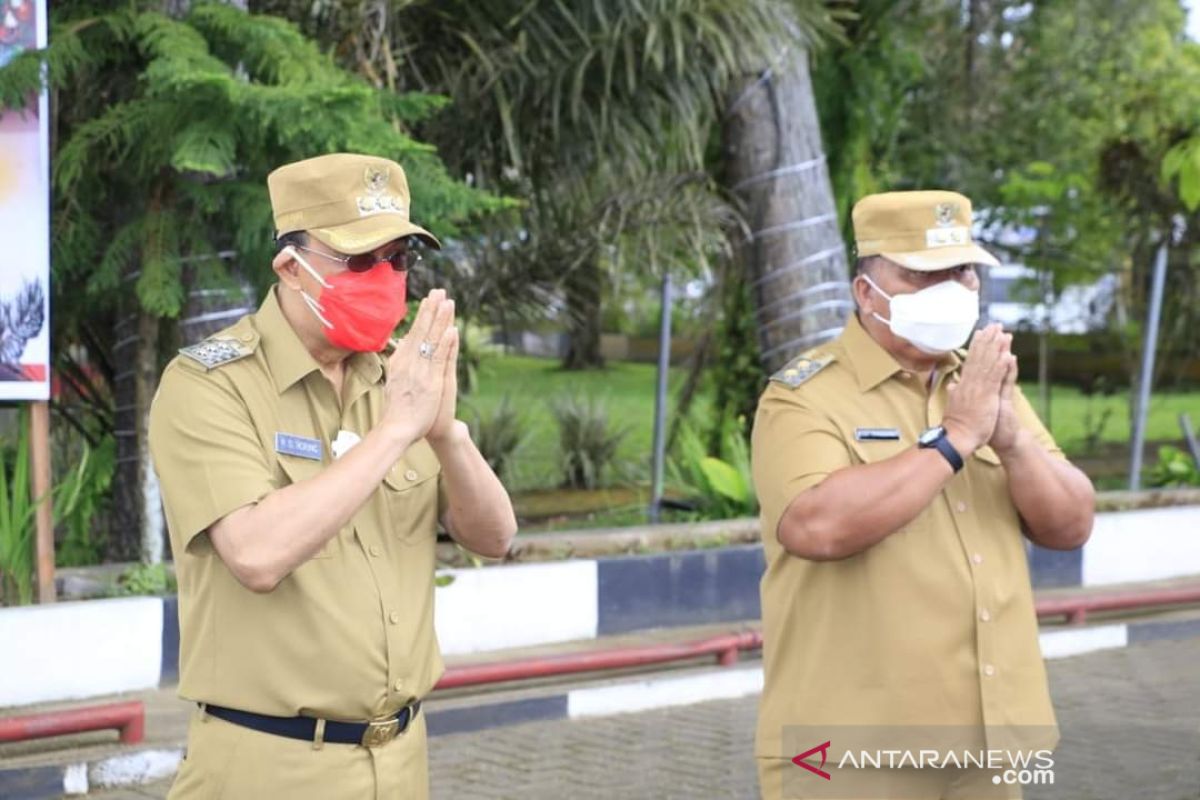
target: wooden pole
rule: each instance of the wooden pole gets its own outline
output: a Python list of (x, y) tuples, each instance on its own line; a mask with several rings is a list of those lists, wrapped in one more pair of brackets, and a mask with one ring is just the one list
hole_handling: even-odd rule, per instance
[(36, 515), (36, 550), (38, 603), (50, 603), (56, 600), (55, 577), (55, 566), (51, 490), (51, 471), (49, 437), (49, 410), (47, 401), (36, 401), (31, 404), (30, 427), (31, 478), (33, 495), (38, 504)]

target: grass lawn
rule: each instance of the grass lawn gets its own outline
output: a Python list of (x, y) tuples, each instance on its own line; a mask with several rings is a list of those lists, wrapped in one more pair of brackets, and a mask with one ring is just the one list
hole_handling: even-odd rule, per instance
[[(1089, 429), (1094, 431), (1105, 409), (1111, 411), (1101, 430), (1100, 442), (1128, 443), (1131, 436), (1130, 404), (1129, 391), (1122, 391), (1107, 397), (1087, 397), (1073, 387), (1052, 386), (1048, 426), (1063, 449), (1069, 453), (1078, 453), (1083, 450)], [(1161, 393), (1152, 395), (1147, 422), (1146, 441), (1182, 441), (1183, 435), (1178, 421), (1179, 413), (1190, 412), (1194, 426), (1200, 426), (1200, 391)], [(1046, 415), (1039, 406), (1037, 384), (1021, 384), (1025, 395), (1046, 423)]]
[[(476, 391), (460, 400), (460, 417), (469, 418), (471, 408), (489, 414), (507, 393), (526, 418), (529, 439), (505, 479), (514, 492), (555, 488), (561, 479), (558, 463), (557, 427), (547, 405), (550, 400), (576, 391), (603, 399), (613, 424), (629, 429), (620, 451), (622, 467), (606, 477), (606, 484), (644, 484), (649, 481), (653, 425), (655, 365), (635, 363), (612, 363), (602, 371), (568, 372), (559, 369), (558, 360), (485, 354), (480, 366)], [(1103, 443), (1127, 443), (1130, 433), (1127, 391), (1104, 397), (1088, 398), (1072, 387), (1053, 386), (1051, 398), (1050, 428), (1062, 447), (1070, 454), (1082, 454), (1088, 429), (1096, 425), (1104, 409), (1111, 409), (1098, 440)], [(1147, 431), (1148, 441), (1181, 441), (1178, 414), (1189, 411), (1195, 424), (1200, 427), (1200, 390), (1183, 393), (1163, 393), (1152, 398)], [(693, 404), (692, 417), (706, 427), (711, 408), (708, 397), (700, 395)], [(669, 414), (687, 372), (676, 368), (671, 373)], [(1028, 382), (1021, 387), (1032, 404), (1038, 409), (1037, 384)], [(633, 507), (641, 507), (640, 500), (633, 500)]]
[[(656, 367), (650, 364), (612, 362), (603, 370), (576, 372), (560, 370), (558, 360), (518, 356), (488, 355), (482, 357), (475, 392), (460, 399), (460, 418), (470, 419), (472, 408), (486, 415), (497, 407), (506, 393), (514, 407), (521, 411), (527, 423), (528, 439), (505, 479), (509, 488), (515, 491), (553, 488), (561, 482), (558, 449), (558, 429), (549, 407), (549, 401), (575, 393), (589, 395), (602, 400), (607, 408), (612, 425), (629, 429), (619, 451), (620, 469), (606, 476), (605, 483), (648, 483), (651, 468)], [(670, 374), (668, 416), (674, 408), (675, 399), (686, 377), (686, 370), (675, 368)], [(693, 405), (692, 418), (706, 420), (710, 409), (706, 397), (698, 396)]]

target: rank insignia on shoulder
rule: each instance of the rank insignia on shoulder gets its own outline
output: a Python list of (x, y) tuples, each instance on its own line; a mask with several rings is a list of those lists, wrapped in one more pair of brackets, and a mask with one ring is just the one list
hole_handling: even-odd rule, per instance
[(795, 388), (806, 381), (836, 359), (830, 354), (811, 353), (798, 357), (790, 362), (777, 372), (771, 376), (770, 380), (782, 383), (790, 387)]
[(249, 355), (253, 352), (252, 348), (245, 346), (237, 339), (209, 339), (187, 347), (181, 348), (179, 353), (192, 359), (202, 365), (207, 369), (211, 369), (239, 359)]

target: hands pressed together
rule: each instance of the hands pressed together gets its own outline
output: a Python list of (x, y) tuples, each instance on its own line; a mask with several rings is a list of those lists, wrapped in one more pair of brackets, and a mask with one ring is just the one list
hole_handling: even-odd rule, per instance
[[(455, 324), (455, 304), (442, 289), (435, 289), (421, 301), (416, 317), (406, 336), (399, 340), (388, 360), (384, 407), (381, 424), (395, 426), (411, 441), (426, 438), (433, 441), (448, 437), (454, 428), (457, 398), (457, 360), (459, 348), (459, 331)], [(421, 344), (427, 344), (433, 352), (423, 356)]]
[(988, 444), (1001, 456), (1017, 446), (1021, 429), (1014, 410), (1013, 399), (1018, 372), (1017, 357), (1011, 353), (1012, 335), (1004, 332), (999, 324), (992, 324), (974, 334), (959, 380), (949, 386), (950, 396), (942, 423), (955, 447), (965, 456)]

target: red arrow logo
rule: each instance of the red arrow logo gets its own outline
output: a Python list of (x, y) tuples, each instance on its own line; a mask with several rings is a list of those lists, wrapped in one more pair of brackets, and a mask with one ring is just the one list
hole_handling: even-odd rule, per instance
[(831, 780), (831, 775), (823, 770), (804, 761), (804, 759), (815, 754), (819, 751), (821, 754), (820, 768), (825, 765), (827, 756), (827, 751), (831, 744), (830, 740), (826, 742), (810, 749), (794, 757), (791, 762), (796, 765), (802, 767), (827, 780)]

